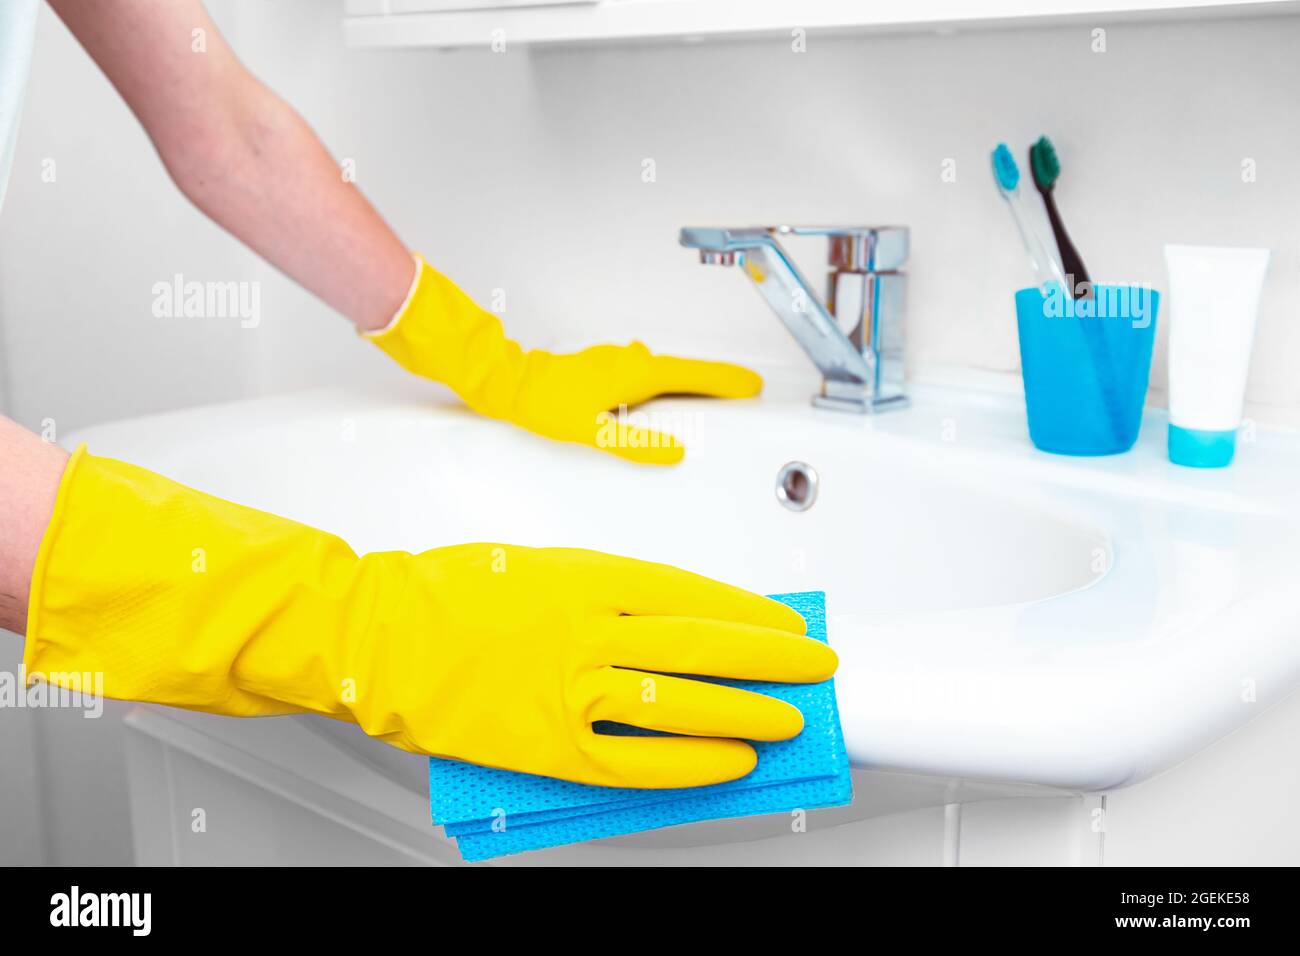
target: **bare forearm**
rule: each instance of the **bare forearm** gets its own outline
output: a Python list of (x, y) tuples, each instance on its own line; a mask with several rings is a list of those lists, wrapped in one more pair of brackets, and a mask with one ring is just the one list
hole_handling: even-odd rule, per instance
[(364, 330), (377, 328), (388, 322), (401, 304), (413, 279), (414, 265), (410, 254), (355, 186), (344, 182), (336, 165), (308, 125), (276, 95), (250, 79), (238, 116), (224, 135), (231, 137), (228, 149), (195, 158), (184, 148), (180, 157), (166, 158), (179, 186), (196, 205), (245, 244)]
[[(296, 112), (242, 68), (198, 0), (51, 0), (51, 4), (112, 82), (144, 125), (175, 182), (201, 210), (264, 258), (365, 330), (387, 323), (402, 302), (415, 270), (409, 252), (356, 187), (346, 180), (317, 137)], [(196, 50), (195, 30), (202, 31), (201, 50)]]
[(51, 516), (57, 491), (68, 457), (62, 449), (41, 439), (0, 415), (0, 523), (0, 627), (21, 634), (25, 632), (30, 583), (39, 546)]

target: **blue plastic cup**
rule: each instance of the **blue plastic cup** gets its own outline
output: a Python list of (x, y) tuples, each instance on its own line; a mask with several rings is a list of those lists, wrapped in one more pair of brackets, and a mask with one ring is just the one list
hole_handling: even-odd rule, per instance
[(1118, 454), (1129, 450), (1137, 439), (1146, 395), (1155, 334), (1159, 295), (1153, 288), (1124, 285), (1096, 285), (1090, 298), (1074, 300), (1058, 285), (1045, 295), (1039, 288), (1023, 288), (1015, 294), (1022, 368), (1030, 437), (1035, 447), (1051, 453), (1081, 456)]

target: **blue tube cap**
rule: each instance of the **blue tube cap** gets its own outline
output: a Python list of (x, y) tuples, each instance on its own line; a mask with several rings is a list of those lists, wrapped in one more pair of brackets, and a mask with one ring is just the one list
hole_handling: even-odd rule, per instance
[(1235, 449), (1236, 430), (1201, 430), (1185, 428), (1170, 424), (1168, 430), (1168, 455), (1173, 463), (1190, 467), (1205, 468), (1225, 467), (1233, 460)]

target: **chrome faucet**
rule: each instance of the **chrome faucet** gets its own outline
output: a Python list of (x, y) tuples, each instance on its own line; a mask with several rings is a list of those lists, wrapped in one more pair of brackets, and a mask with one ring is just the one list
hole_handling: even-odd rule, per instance
[[(904, 389), (903, 334), (905, 274), (902, 270), (909, 252), (909, 233), (906, 227), (857, 227), (835, 228), (778, 226), (741, 228), (682, 228), (680, 245), (699, 250), (701, 263), (740, 266), (823, 375), (822, 389), (812, 402), (821, 407), (858, 412), (871, 412), (907, 407)], [(828, 293), (823, 304), (778, 240), (778, 236), (814, 236), (828, 239)]]

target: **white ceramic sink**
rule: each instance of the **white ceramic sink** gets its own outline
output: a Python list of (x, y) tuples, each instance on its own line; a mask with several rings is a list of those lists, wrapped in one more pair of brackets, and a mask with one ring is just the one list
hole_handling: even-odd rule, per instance
[[(336, 394), (299, 399), (293, 419), (258, 411), (215, 429), (203, 427), (150, 453), (163, 470), (204, 489), (333, 531), (361, 551), (398, 548), (415, 551), (467, 541), (582, 547), (670, 563), (760, 591), (825, 590), (835, 614), (931, 611), (1010, 604), (1049, 598), (1087, 586), (1100, 577), (1092, 552), (1107, 548), (1106, 532), (1029, 489), (954, 473), (905, 444), (861, 440), (860, 429), (789, 427), (796, 423), (766, 422), (755, 408), (700, 408), (702, 432), (681, 467), (640, 467), (572, 445), (556, 445), (456, 409), (432, 411), (421, 404), (371, 403)], [(820, 475), (816, 502), (806, 512), (794, 513), (779, 505), (774, 488), (781, 466), (795, 458), (807, 463)]]
[[(397, 548), (415, 551), (470, 540), (587, 547), (668, 562), (764, 592), (816, 589), (827, 592), (830, 639), (841, 655), (838, 694), (851, 758), (860, 768), (1095, 791), (1126, 785), (1171, 765), (1248, 720), (1300, 684), (1300, 609), (1291, 597), (1300, 567), (1300, 440), (1262, 429), (1229, 470), (1204, 472), (1173, 467), (1164, 457), (1164, 419), (1150, 415), (1138, 446), (1126, 456), (1073, 460), (1039, 453), (1029, 445), (1018, 398), (976, 391), (917, 390), (911, 410), (864, 418), (812, 409), (804, 385), (772, 386), (760, 400), (728, 403), (682, 400), (653, 405), (689, 435), (688, 459), (677, 468), (646, 468), (575, 446), (560, 446), (469, 414), (444, 392), (415, 382), (397, 395), (330, 390), (192, 410), (90, 429), (80, 435), (96, 453), (127, 458), (210, 492), (338, 532), (359, 551)], [(416, 791), (425, 788), (424, 764), (326, 720), (311, 723)], [(802, 514), (783, 509), (773, 492), (778, 469), (792, 459), (808, 463), (820, 476), (818, 501)]]

